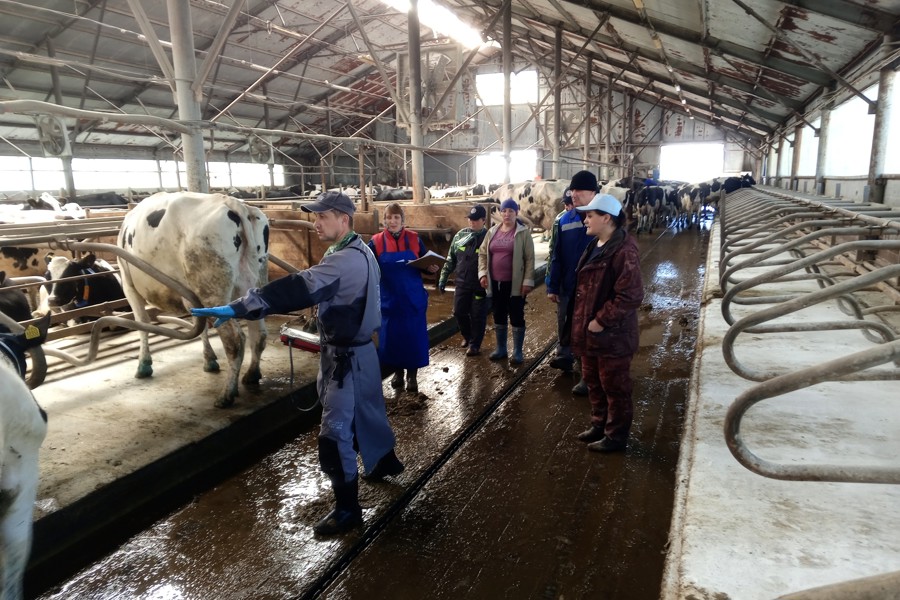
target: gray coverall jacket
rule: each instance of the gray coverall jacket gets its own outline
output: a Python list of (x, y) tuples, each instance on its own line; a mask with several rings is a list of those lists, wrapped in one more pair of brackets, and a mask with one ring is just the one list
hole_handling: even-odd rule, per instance
[(381, 324), (380, 295), (380, 269), (370, 249), (357, 236), (343, 248), (324, 257), (317, 265), (251, 290), (242, 298), (230, 303), (239, 318), (256, 319), (275, 313), (285, 313), (318, 304), (318, 327), (321, 338), (320, 368), (317, 380), (319, 396), (323, 409), (319, 446), (321, 467), (335, 481), (351, 481), (358, 475), (354, 437), (366, 472), (370, 472), (381, 457), (394, 447), (395, 437), (386, 417), (379, 360), (372, 336)]

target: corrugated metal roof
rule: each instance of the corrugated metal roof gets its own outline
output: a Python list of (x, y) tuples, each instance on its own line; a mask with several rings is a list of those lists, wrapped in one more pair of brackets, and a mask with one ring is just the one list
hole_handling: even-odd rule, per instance
[[(808, 110), (837, 79), (861, 88), (873, 81), (872, 70), (883, 63), (882, 41), (897, 25), (900, 1), (646, 0), (594, 1), (588, 4), (556, 0), (512, 0), (513, 53), (521, 63), (537, 65), (545, 76), (552, 76), (555, 37), (561, 30), (563, 60), (570, 83), (583, 82), (588, 57), (592, 59), (593, 77), (670, 110), (681, 111), (746, 137), (762, 138)], [(325, 0), (246, 1), (201, 91), (202, 119), (243, 126), (349, 136), (394, 104), (383, 79), (397, 86), (397, 56), (407, 50), (407, 17), (377, 0), (354, 0), (352, 6)], [(0, 100), (26, 99), (54, 102), (54, 70), (59, 82), (60, 104), (76, 108), (177, 118), (173, 92), (131, 7), (140, 6), (171, 62), (168, 3), (131, 0), (0, 0)], [(170, 158), (180, 136), (141, 126), (81, 119), (74, 125), (77, 155), (117, 155), (134, 148), (137, 154)], [(197, 65), (204, 61), (231, 7), (231, 3), (190, 0)], [(30, 115), (0, 114), (1, 154), (24, 152), (40, 155), (35, 125)], [(495, 22), (487, 36), (501, 40), (500, 1), (442, 0), (443, 4), (480, 30)], [(217, 152), (245, 151), (247, 134), (217, 130), (212, 142)], [(272, 141), (287, 154), (308, 148), (310, 142), (286, 137)], [(443, 40), (422, 26), (423, 45)], [(488, 51), (472, 61), (475, 65), (489, 57)]]

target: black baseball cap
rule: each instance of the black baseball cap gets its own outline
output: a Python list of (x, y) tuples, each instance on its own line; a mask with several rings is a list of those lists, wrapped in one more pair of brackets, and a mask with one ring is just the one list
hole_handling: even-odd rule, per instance
[(473, 205), (469, 213), (467, 218), (470, 220), (477, 220), (486, 218), (486, 212), (485, 208), (481, 205)]

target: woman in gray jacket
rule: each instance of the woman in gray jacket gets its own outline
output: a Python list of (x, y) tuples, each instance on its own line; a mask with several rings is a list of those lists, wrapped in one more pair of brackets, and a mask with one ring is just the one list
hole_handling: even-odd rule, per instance
[(513, 199), (507, 199), (501, 205), (501, 222), (489, 230), (479, 250), (479, 263), (478, 272), (480, 283), (492, 300), (492, 308), (497, 344), (496, 350), (488, 357), (492, 360), (501, 360), (507, 357), (507, 343), (508, 323), (512, 326), (514, 347), (511, 364), (520, 364), (524, 362), (523, 349), (525, 330), (524, 309), (526, 296), (534, 289), (534, 246), (529, 228), (517, 221), (519, 206)]

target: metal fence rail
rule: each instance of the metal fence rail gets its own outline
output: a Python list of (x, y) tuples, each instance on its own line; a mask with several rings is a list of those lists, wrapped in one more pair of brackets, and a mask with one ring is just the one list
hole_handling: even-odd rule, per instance
[[(116, 245), (89, 240), (117, 236), (124, 216), (22, 225), (0, 225), (0, 245), (24, 248), (45, 248), (49, 250), (66, 250), (73, 254), (85, 252), (100, 252), (115, 256), (118, 263), (126, 262), (180, 294), (189, 305), (198, 307), (203, 305), (193, 291), (161, 270)], [(131, 310), (125, 299), (73, 310), (65, 310), (53, 316), (52, 323), (58, 323), (83, 316), (98, 317), (95, 321), (49, 334), (48, 339), (54, 340), (84, 333), (90, 333), (86, 355), (79, 356), (58, 348), (43, 345), (41, 354), (33, 361), (25, 381), (32, 389), (42, 384), (46, 373), (44, 355), (56, 357), (78, 367), (88, 366), (97, 358), (104, 329), (121, 329), (146, 332), (181, 341), (193, 340), (205, 332), (206, 319), (193, 318), (189, 321), (175, 316), (161, 315), (154, 307), (148, 307), (151, 316), (158, 324), (137, 322), (131, 312), (113, 315), (112, 310)], [(43, 277), (9, 278), (11, 285), (8, 289), (20, 289), (29, 293), (47, 281)], [(288, 272), (297, 272), (298, 268), (269, 253), (269, 260)], [(21, 322), (27, 325), (37, 319)], [(72, 279), (85, 279), (86, 275)], [(108, 274), (100, 273), (93, 276), (103, 276)]]
[[(726, 363), (737, 375), (758, 383), (738, 396), (728, 410), (724, 426), (726, 442), (734, 457), (749, 470), (766, 477), (794, 480), (883, 483), (900, 483), (900, 467), (852, 467), (822, 464), (782, 464), (762, 459), (748, 448), (741, 434), (742, 419), (753, 405), (824, 382), (900, 381), (900, 222), (900, 210), (880, 205), (833, 201), (753, 188), (737, 191), (720, 202), (721, 251), (719, 284), (722, 290), (722, 315), (730, 326), (721, 343)], [(743, 335), (776, 335), (783, 333), (847, 331), (858, 330), (861, 349), (828, 361), (796, 367), (761, 368), (739, 358), (734, 346)], [(799, 312), (822, 303), (835, 303), (843, 316), (823, 320), (806, 320)], [(803, 281), (815, 282), (815, 290), (804, 289)], [(745, 316), (738, 318), (733, 312), (739, 304)]]

